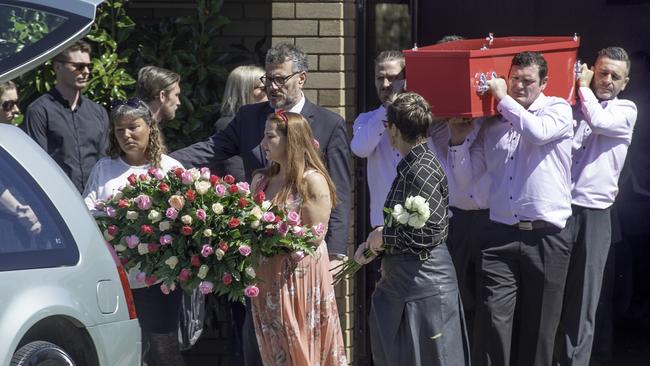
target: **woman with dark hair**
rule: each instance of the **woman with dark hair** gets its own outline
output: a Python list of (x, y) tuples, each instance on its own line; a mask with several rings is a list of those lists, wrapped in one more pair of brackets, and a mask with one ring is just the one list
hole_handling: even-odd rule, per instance
[(0, 106), (2, 107), (2, 111), (0, 114), (0, 123), (12, 124), (15, 118), (20, 112), (18, 105), (18, 99), (17, 88), (15, 84), (11, 80), (6, 82), (0, 83)]
[(381, 277), (372, 296), (369, 320), (371, 344), (374, 364), (379, 366), (388, 365), (469, 365), (468, 347), (455, 270), (445, 243), (448, 229), (448, 190), (446, 177), (438, 160), (427, 146), (427, 131), (432, 121), (429, 103), (416, 93), (404, 93), (397, 96), (387, 109), (386, 131), (390, 145), (398, 150), (403, 157), (397, 167), (397, 176), (393, 182), (384, 205), (392, 213), (385, 213), (386, 225), (375, 229), (359, 247), (355, 255), (355, 260), (362, 264), (368, 263), (381, 253), (382, 263)]
[[(284, 254), (262, 259), (256, 272), (261, 281), (258, 285), (261, 293), (252, 299), (252, 316), (263, 365), (310, 365), (333, 366), (347, 365), (332, 278), (329, 269), (329, 257), (326, 245), (323, 241), (325, 229), (315, 243), (315, 255), (303, 257), (296, 255)], [(301, 224), (311, 226), (328, 223), (331, 210), (336, 201), (335, 188), (320, 157), (309, 123), (299, 114), (280, 111), (268, 116), (264, 136), (261, 145), (271, 165), (253, 174), (252, 190), (256, 192), (263, 191), (268, 199), (285, 210), (299, 213)]]
[[(110, 116), (110, 122), (108, 156), (99, 160), (92, 170), (83, 195), (87, 206), (94, 215), (101, 215), (102, 211), (96, 209), (96, 204), (112, 195), (119, 189), (128, 184), (128, 177), (132, 174), (147, 174), (149, 167), (155, 167), (166, 173), (176, 167), (182, 167), (180, 163), (165, 154), (166, 150), (159, 124), (153, 117), (146, 103), (137, 98), (132, 98), (125, 101), (114, 102)], [(129, 272), (129, 279), (143, 336), (143, 360), (158, 366), (168, 365), (175, 366), (184, 364), (179, 348), (177, 334), (179, 310), (182, 294), (181, 290), (172, 291), (166, 296), (157, 285), (148, 287), (135, 279), (139, 269), (135, 268)]]

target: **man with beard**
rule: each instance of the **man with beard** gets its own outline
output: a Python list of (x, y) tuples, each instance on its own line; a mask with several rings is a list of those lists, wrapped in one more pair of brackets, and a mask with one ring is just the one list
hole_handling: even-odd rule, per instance
[[(263, 137), (266, 121), (269, 114), (279, 109), (302, 114), (308, 121), (322, 153), (329, 173), (335, 185), (338, 202), (331, 214), (325, 239), (330, 257), (330, 269), (344, 261), (347, 250), (347, 245), (351, 197), (350, 176), (350, 154), (346, 129), (344, 121), (340, 116), (307, 100), (302, 91), (307, 79), (308, 63), (307, 56), (302, 50), (291, 44), (277, 44), (267, 51), (265, 62), (266, 74), (260, 78), (265, 87), (269, 101), (242, 106), (228, 126), (205, 141), (199, 142), (170, 154), (174, 158), (187, 166), (201, 167), (237, 155), (242, 157), (247, 181), (251, 180), (252, 172), (267, 165), (265, 154), (260, 144)], [(249, 366), (254, 365), (261, 365), (261, 361), (250, 314), (248, 314), (243, 331), (245, 364)]]
[(177, 109), (180, 105), (180, 75), (169, 70), (154, 66), (147, 66), (140, 69), (138, 73), (138, 79), (136, 85), (136, 95), (147, 104), (152, 113), (154, 120), (161, 122), (165, 122), (173, 120)]
[(23, 128), (60, 166), (80, 192), (84, 192), (84, 187), (92, 168), (99, 159), (105, 155), (108, 142), (108, 115), (104, 108), (81, 94), (82, 89), (88, 84), (92, 68), (90, 45), (83, 41), (78, 41), (55, 57), (52, 62), (56, 77), (56, 84), (51, 90), (31, 103), (26, 110)]

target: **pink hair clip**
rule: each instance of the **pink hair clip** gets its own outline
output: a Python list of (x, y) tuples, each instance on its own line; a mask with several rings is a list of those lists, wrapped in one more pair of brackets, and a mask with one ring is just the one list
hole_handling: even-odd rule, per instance
[(321, 148), (320, 147), (320, 144), (317, 139), (314, 138), (313, 141), (313, 146), (317, 149)]
[(288, 118), (284, 110), (282, 109), (278, 109), (275, 113), (278, 118), (279, 118), (286, 123), (288, 123)]

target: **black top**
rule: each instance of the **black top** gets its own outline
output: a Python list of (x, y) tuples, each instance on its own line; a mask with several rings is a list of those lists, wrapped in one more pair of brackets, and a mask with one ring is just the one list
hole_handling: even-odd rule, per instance
[[(246, 181), (246, 177), (242, 158), (239, 156), (233, 156), (224, 160), (215, 161), (206, 166), (211, 170), (211, 173), (222, 177), (228, 174), (233, 175), (237, 182), (242, 182)], [(217, 133), (227, 127), (234, 117), (233, 115), (220, 117), (214, 124), (214, 133)]]
[[(351, 208), (351, 186), (350, 153), (346, 128), (344, 120), (337, 114), (306, 100), (301, 113), (309, 122), (315, 137), (319, 142), (323, 158), (336, 189), (337, 204), (332, 211), (326, 236), (327, 247), (330, 254), (347, 254), (347, 248), (349, 224), (349, 216)], [(264, 136), (264, 130), (267, 116), (274, 111), (268, 102), (243, 105), (227, 127), (212, 136), (207, 140), (199, 142), (170, 154), (174, 158), (186, 166), (199, 167), (237, 155), (242, 157), (247, 181), (251, 181), (253, 171), (266, 166), (267, 162), (260, 143)]]
[[(419, 229), (404, 225), (389, 227), (384, 225), (383, 234), (387, 254), (413, 254), (426, 258), (430, 249), (446, 241), (448, 230), (448, 189), (447, 180), (441, 165), (432, 152), (428, 149), (427, 144), (423, 143), (414, 147), (400, 162), (397, 167), (397, 175), (387, 196), (384, 206), (391, 209), (397, 204), (404, 206), (407, 196), (422, 196), (428, 203), (431, 211), (431, 215), (425, 225)], [(386, 220), (390, 214), (385, 212), (384, 216)]]
[(75, 110), (71, 110), (69, 103), (63, 97), (56, 88), (52, 88), (49, 92), (43, 95), (30, 104), (26, 111), (23, 129), (33, 139), (54, 159), (82, 194), (89, 175), (94, 165), (101, 157), (105, 156), (108, 144), (108, 130), (109, 124), (107, 112), (103, 107), (82, 95)]

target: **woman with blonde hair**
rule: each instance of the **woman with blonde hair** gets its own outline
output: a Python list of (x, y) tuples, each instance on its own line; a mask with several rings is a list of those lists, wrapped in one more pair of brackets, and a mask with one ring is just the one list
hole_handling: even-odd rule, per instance
[[(220, 112), (221, 116), (214, 124), (215, 133), (224, 129), (230, 123), (241, 106), (251, 104), (268, 101), (264, 84), (260, 81), (260, 77), (264, 75), (265, 71), (261, 67), (253, 65), (244, 65), (236, 68), (231, 71), (227, 79), (222, 100), (221, 108)], [(245, 173), (242, 159), (238, 156), (234, 156), (226, 160), (221, 161), (209, 167), (213, 173), (222, 176), (229, 174), (234, 176), (237, 181), (245, 181)]]
[[(338, 366), (347, 364), (332, 279), (329, 269), (329, 258), (326, 245), (323, 240), (326, 230), (322, 234), (314, 244), (316, 254), (304, 257), (296, 254), (284, 254), (262, 259), (256, 271), (258, 277), (260, 294), (252, 299), (252, 316), (263, 365), (307, 365)], [(311, 226), (328, 223), (331, 210), (336, 201), (335, 188), (318, 152), (318, 143), (314, 138), (308, 122), (301, 114), (285, 112), (281, 110), (268, 116), (261, 146), (267, 158), (271, 163), (269, 167), (256, 171), (253, 176), (252, 190), (256, 192), (264, 191), (266, 198), (288, 211), (299, 212), (301, 224)]]

